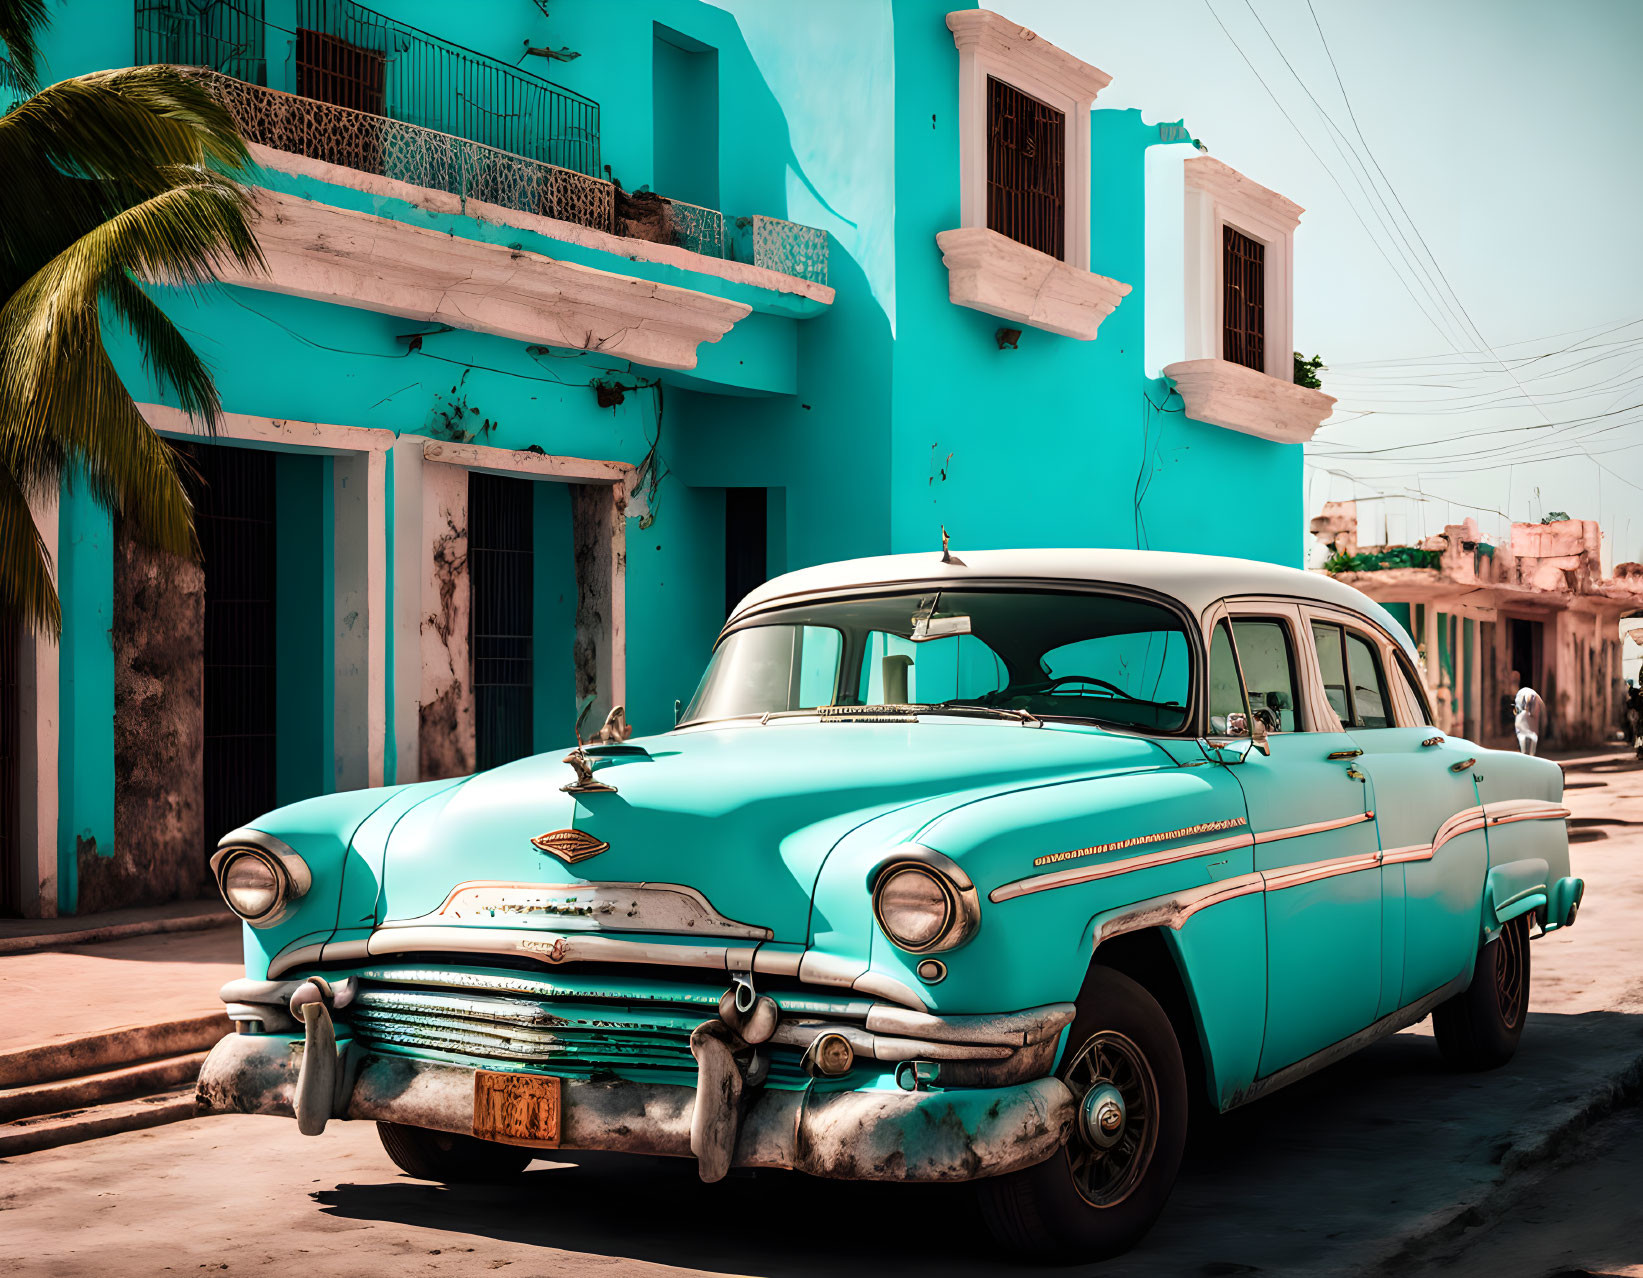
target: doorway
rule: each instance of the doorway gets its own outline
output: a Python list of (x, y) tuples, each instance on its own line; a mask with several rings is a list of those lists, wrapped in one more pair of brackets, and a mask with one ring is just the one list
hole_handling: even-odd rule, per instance
[(470, 471), (469, 478), (469, 564), (471, 588), (471, 651), (474, 695), (476, 768), (484, 770), (527, 756), (533, 751), (534, 711), (534, 495), (531, 481)]
[(183, 448), (197, 470), (189, 484), (203, 559), (205, 594), (203, 652), (203, 840), (208, 856), (222, 836), (276, 806), (276, 584), (275, 453), (226, 446), (193, 445)]

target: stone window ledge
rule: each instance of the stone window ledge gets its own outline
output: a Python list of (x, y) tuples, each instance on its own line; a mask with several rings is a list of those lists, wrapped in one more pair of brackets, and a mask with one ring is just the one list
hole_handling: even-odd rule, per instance
[(1098, 327), (1131, 290), (1131, 286), (1070, 265), (985, 227), (969, 227), (939, 232), (936, 238), (949, 274), (949, 298), (955, 304), (1046, 331), (1087, 341), (1096, 339)]
[(1280, 443), (1303, 443), (1309, 440), (1331, 412), (1336, 400), (1327, 394), (1224, 360), (1211, 358), (1182, 361), (1164, 367), (1163, 375), (1172, 381), (1183, 399), (1186, 417)]

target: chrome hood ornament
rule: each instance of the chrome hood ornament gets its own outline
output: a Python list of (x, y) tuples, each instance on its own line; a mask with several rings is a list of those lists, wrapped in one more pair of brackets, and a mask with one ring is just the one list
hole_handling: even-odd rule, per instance
[[(591, 694), (582, 700), (574, 726), (578, 746), (562, 760), (576, 772), (575, 780), (561, 787), (562, 792), (574, 794), (617, 791), (614, 785), (597, 780), (593, 774), (593, 760), (588, 756), (581, 732), (582, 723), (594, 699)], [(625, 720), (625, 708), (619, 704), (611, 710), (592, 744), (619, 744), (632, 734), (632, 728)]]

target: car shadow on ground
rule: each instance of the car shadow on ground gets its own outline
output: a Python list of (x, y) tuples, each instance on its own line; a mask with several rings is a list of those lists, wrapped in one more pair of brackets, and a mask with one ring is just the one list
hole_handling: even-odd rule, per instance
[[(1406, 1031), (1252, 1105), (1197, 1122), (1173, 1200), (1148, 1240), (1103, 1273), (1237, 1274), (1284, 1262), (1269, 1240), (1305, 1246), (1307, 1228), (1322, 1252), (1359, 1230), (1368, 1246), (1412, 1211), (1400, 1167), (1420, 1166), (1424, 1195), (1443, 1194), (1446, 1186), (1485, 1183), (1497, 1175), (1529, 1096), (1567, 1100), (1562, 1082), (1592, 1036), (1643, 1041), (1643, 1018), (1608, 1011), (1577, 1015), (1533, 1014), (1515, 1064), (1487, 1075), (1456, 1075), (1444, 1069), (1430, 1036)], [(542, 1248), (730, 1273), (806, 1278), (871, 1267), (911, 1274), (996, 1274), (1017, 1269), (988, 1239), (971, 1187), (850, 1184), (776, 1172), (734, 1174), (719, 1185), (702, 1185), (688, 1160), (569, 1153), (504, 1187), (438, 1186), (386, 1173), (380, 1182), (340, 1185), (311, 1195), (327, 1214), (341, 1218), (402, 1223)], [(1355, 1197), (1352, 1215), (1334, 1218), (1315, 1208)], [(1384, 1218), (1377, 1219), (1377, 1194), (1385, 1194)]]

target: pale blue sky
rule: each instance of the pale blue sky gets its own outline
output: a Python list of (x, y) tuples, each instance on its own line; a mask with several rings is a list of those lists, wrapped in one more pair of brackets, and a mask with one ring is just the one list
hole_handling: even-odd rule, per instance
[[(1345, 189), (1345, 197), (1303, 144), (1200, 0), (998, 0), (997, 9), (1113, 75), (1097, 106), (1140, 107), (1149, 121), (1182, 117), (1215, 156), (1307, 207), (1296, 245), (1296, 342), (1337, 367), (1324, 388), (1340, 398), (1337, 419), (1372, 408), (1377, 414), (1325, 427), (1309, 457), (1307, 506), (1313, 514), (1325, 499), (1408, 490), (1436, 499), (1381, 503), (1394, 540), (1409, 540), (1473, 513), (1488, 535), (1503, 531), (1502, 510), (1522, 521), (1555, 510), (1603, 521), (1614, 559), (1643, 559), (1643, 407), (1570, 427), (1570, 420), (1643, 404), (1643, 169), (1637, 154), (1643, 118), (1643, 0), (1312, 0), (1364, 137), (1482, 337), (1511, 362), (1579, 343), (1583, 348), (1515, 368), (1525, 390), (1541, 403), (1545, 418), (1471, 341), (1463, 359), (1429, 322), (1386, 261), (1353, 215), (1355, 206), (1396, 262), (1400, 243), (1382, 228), (1312, 105), (1258, 25), (1257, 12), (1301, 77), (1350, 138), (1357, 141), (1306, 0), (1208, 0)], [(1375, 460), (1326, 452), (1383, 448), (1419, 441), (1436, 441)], [(1633, 326), (1593, 339), (1589, 334), (1631, 321)], [(1415, 294), (1436, 313), (1426, 287)], [(1594, 360), (1559, 376), (1549, 371)], [(1512, 468), (1482, 469), (1516, 457)]]

